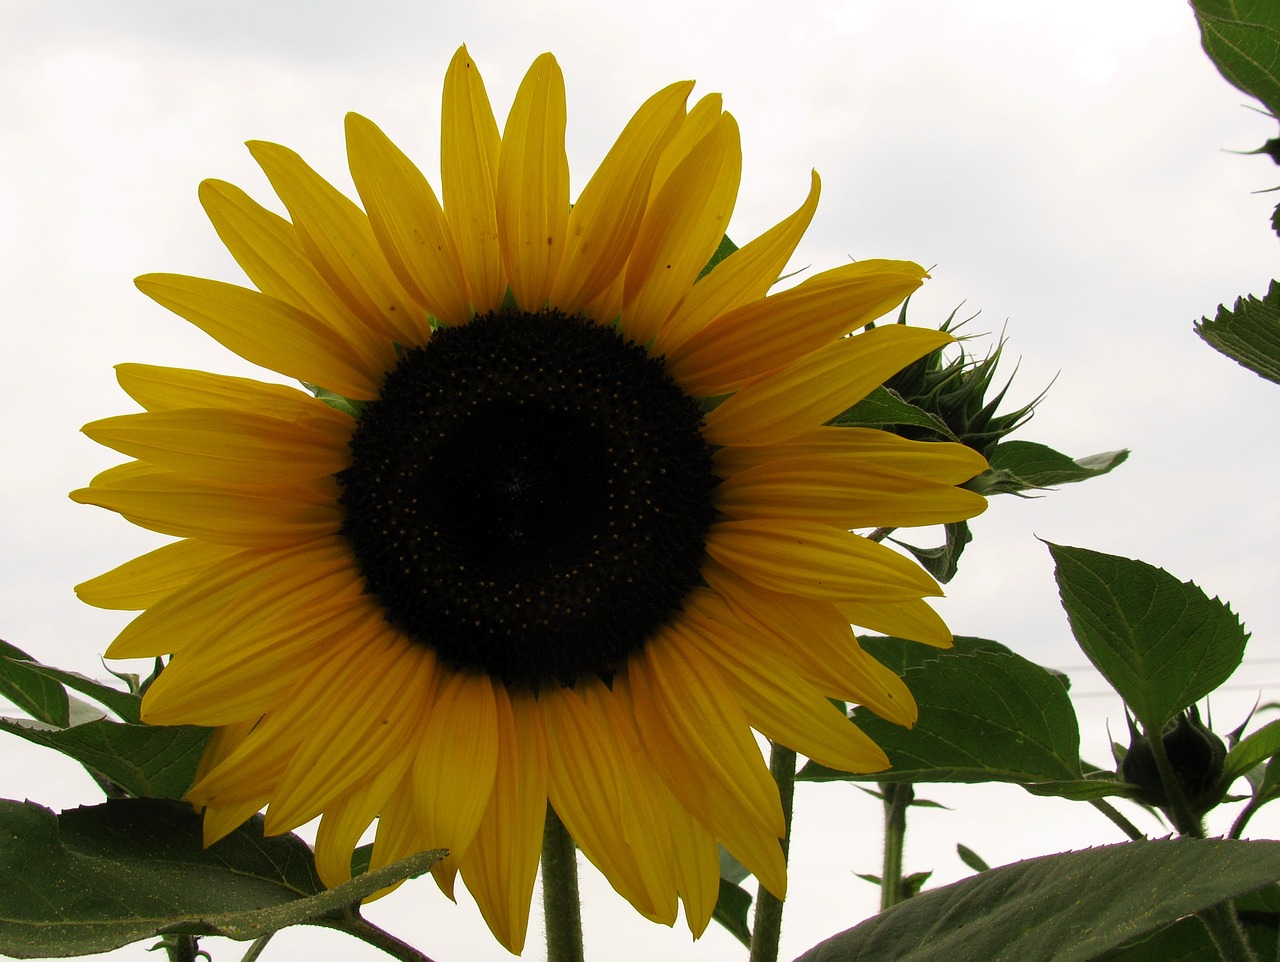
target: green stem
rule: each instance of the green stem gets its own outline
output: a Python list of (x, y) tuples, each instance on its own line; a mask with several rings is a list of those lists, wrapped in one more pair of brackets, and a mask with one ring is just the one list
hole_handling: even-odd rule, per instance
[(1227, 836), (1228, 838), (1239, 839), (1246, 825), (1251, 818), (1262, 806), (1268, 799), (1260, 799), (1256, 797), (1249, 801), (1234, 821)]
[(575, 843), (550, 805), (548, 805), (544, 830), (541, 864), (544, 915), (547, 946), (547, 962), (583, 962), (584, 956)]
[(256, 962), (268, 944), (274, 933), (269, 933), (260, 937), (253, 942), (246, 953), (240, 962)]
[(913, 785), (908, 782), (881, 782), (880, 786), (883, 797), (884, 811), (884, 850), (881, 877), (881, 912), (905, 899), (902, 873), (907, 809), (914, 797)]
[(1208, 930), (1210, 936), (1216, 947), (1223, 962), (1260, 962), (1247, 941), (1231, 902), (1223, 902), (1197, 913), (1198, 917)]
[[(777, 962), (779, 955), (783, 902), (761, 885), (758, 889), (753, 925), (749, 962)], [(789, 842), (793, 809), (797, 753), (775, 742), (771, 745), (770, 762), (770, 771), (778, 786), (786, 829), (781, 844), (784, 862), (789, 856)]]
[(200, 954), (198, 937), (189, 935), (179, 935), (174, 937), (172, 942), (165, 941), (164, 946), (171, 962), (196, 962)]
[(1132, 840), (1143, 840), (1146, 836), (1117, 809), (1104, 799), (1091, 799), (1089, 803), (1103, 814), (1115, 824)]
[[(326, 919), (318, 919), (313, 923), (345, 932), (403, 962), (434, 962), (431, 958), (411, 945), (363, 918), (358, 911), (358, 906), (350, 906), (343, 910), (340, 918)], [(265, 938), (258, 941), (265, 943)]]

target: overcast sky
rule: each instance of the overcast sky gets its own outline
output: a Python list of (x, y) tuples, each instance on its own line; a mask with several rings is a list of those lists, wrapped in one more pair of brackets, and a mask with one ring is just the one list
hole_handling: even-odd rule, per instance
[[(1041, 538), (1144, 559), (1231, 601), (1254, 634), (1245, 671), (1213, 707), (1222, 729), (1233, 727), (1256, 697), (1280, 698), (1280, 631), (1276, 422), (1280, 391), (1211, 351), (1192, 334), (1192, 321), (1241, 293), (1262, 293), (1275, 273), (1277, 239), (1267, 226), (1280, 173), (1266, 158), (1233, 156), (1275, 135), (1275, 123), (1252, 111), (1203, 56), (1190, 9), (1170, 0), (1089, 0), (1068, 4), (902, 0), (596, 3), (536, 0), (448, 4), (128, 0), (0, 0), (0, 255), (3, 277), (2, 421), (0, 635), (44, 661), (103, 677), (99, 656), (125, 619), (80, 605), (70, 587), (153, 546), (155, 538), (100, 510), (71, 504), (65, 494), (119, 458), (77, 433), (84, 422), (133, 409), (115, 383), (111, 365), (125, 360), (259, 374), (133, 289), (134, 275), (163, 270), (241, 280), (196, 203), (196, 183), (208, 176), (229, 180), (278, 209), (242, 141), (261, 138), (291, 145), (334, 182), (346, 186), (342, 115), (353, 108), (377, 121), (437, 183), (440, 85), (452, 51), (467, 42), (502, 120), (525, 68), (544, 49), (557, 54), (568, 89), (570, 164), (576, 193), (638, 103), (671, 80), (696, 78), (699, 92), (720, 91), (742, 127), (745, 175), (730, 234), (742, 243), (799, 206), (815, 167), (823, 177), (823, 201), (792, 266), (821, 270), (855, 257), (906, 257), (932, 267), (933, 278), (911, 304), (915, 323), (936, 324), (955, 307), (979, 315), (968, 330), (1008, 334), (1007, 371), (1021, 359), (1012, 397), (1023, 402), (1057, 379), (1025, 436), (1078, 456), (1130, 446), (1133, 458), (1111, 476), (1030, 501), (1000, 497), (973, 526), (976, 538), (941, 608), (955, 632), (991, 637), (1042, 663), (1070, 670), (1079, 698), (1087, 757), (1106, 759), (1106, 723), (1119, 738), (1124, 722), (1071, 641)], [(878, 871), (879, 808), (850, 785), (801, 786), (784, 958), (872, 912), (876, 891), (852, 873)], [(935, 869), (938, 882), (967, 875), (953, 851), (960, 840), (994, 862), (1120, 839), (1100, 816), (1007, 787), (928, 790), (953, 808), (919, 813), (909, 830), (907, 870)], [(702, 942), (644, 921), (589, 872), (584, 876), (588, 956), (706, 961), (738, 957), (736, 943), (713, 926)], [(421, 880), (371, 908), (370, 914), (441, 962), (505, 958), (468, 902), (455, 909)], [(7, 741), (0, 794), (65, 808), (100, 797), (75, 764)], [(282, 935), (273, 957), (382, 958), (320, 930)], [(217, 960), (239, 958), (238, 946), (213, 943)], [(1280, 824), (1261, 817), (1254, 827), (1275, 836)], [(541, 955), (536, 920), (526, 956)], [(113, 957), (143, 959), (141, 946)]]

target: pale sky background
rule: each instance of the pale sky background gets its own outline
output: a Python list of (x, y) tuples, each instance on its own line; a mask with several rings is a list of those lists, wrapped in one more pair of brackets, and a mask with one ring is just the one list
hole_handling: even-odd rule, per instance
[[(70, 587), (149, 548), (157, 539), (103, 511), (70, 503), (65, 494), (119, 459), (77, 433), (83, 422), (131, 410), (111, 371), (122, 360), (260, 374), (134, 290), (133, 276), (158, 269), (242, 281), (196, 203), (198, 181), (225, 178), (279, 209), (241, 142), (258, 137), (290, 145), (333, 181), (348, 187), (341, 117), (352, 108), (376, 120), (438, 184), (439, 98), (446, 63), (463, 41), (481, 68), (500, 121), (529, 62), (545, 49), (558, 55), (569, 94), (569, 156), (576, 194), (636, 105), (671, 80), (696, 78), (698, 94), (719, 90), (742, 127), (745, 175), (730, 234), (742, 243), (789, 213), (803, 200), (812, 167), (823, 175), (823, 202), (792, 266), (820, 270), (857, 257), (909, 257), (933, 268), (933, 278), (911, 304), (914, 322), (934, 325), (962, 301), (973, 331), (1008, 332), (1007, 371), (1021, 358), (1012, 398), (1024, 402), (1057, 377), (1034, 422), (1019, 434), (1078, 456), (1128, 446), (1133, 458), (1111, 476), (1029, 501), (1000, 497), (973, 526), (976, 538), (940, 607), (955, 632), (989, 637), (1073, 676), (1087, 759), (1107, 760), (1107, 728), (1122, 738), (1120, 707), (1071, 640), (1041, 538), (1144, 559), (1231, 601), (1254, 634), (1245, 667), (1211, 705), (1221, 731), (1234, 727), (1257, 697), (1280, 698), (1280, 630), (1276, 424), (1280, 390), (1218, 355), (1193, 336), (1192, 321), (1242, 293), (1262, 293), (1275, 273), (1277, 239), (1267, 224), (1280, 174), (1267, 158), (1233, 156), (1275, 135), (1275, 123), (1252, 111), (1203, 56), (1190, 8), (1169, 0), (1084, 0), (1074, 3), (914, 0), (650, 2), (629, 6), (561, 0), (446, 3), (103, 0), (0, 0), (0, 269), (3, 273), (0, 473), (0, 635), (46, 662), (105, 677), (99, 656), (125, 619), (80, 605)], [(784, 959), (874, 912), (876, 890), (853, 873), (879, 871), (879, 805), (850, 785), (800, 786)], [(935, 869), (938, 884), (968, 875), (953, 847), (963, 841), (993, 864), (1121, 839), (1091, 808), (1031, 797), (1015, 787), (923, 788), (951, 809), (918, 811), (908, 830), (907, 870)], [(588, 866), (583, 877), (588, 957), (700, 962), (746, 956), (714, 923), (700, 942), (640, 919)], [(442, 962), (507, 958), (465, 895), (455, 908), (422, 879), (369, 908), (368, 915)], [(101, 797), (76, 764), (11, 738), (0, 747), (0, 794), (66, 809)], [(264, 958), (376, 959), (381, 953), (324, 930), (288, 930)], [(240, 958), (244, 946), (208, 941), (217, 962)], [(1254, 835), (1280, 835), (1273, 809), (1253, 821)], [(537, 907), (525, 957), (543, 954)], [(139, 944), (111, 958), (152, 959)]]

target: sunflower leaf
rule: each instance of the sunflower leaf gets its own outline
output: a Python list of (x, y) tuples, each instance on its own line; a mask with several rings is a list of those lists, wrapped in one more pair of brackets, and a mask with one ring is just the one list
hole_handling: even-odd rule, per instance
[(752, 933), (748, 918), (753, 896), (740, 886), (721, 878), (719, 885), (719, 894), (712, 918), (727, 930), (745, 946), (749, 948), (751, 944)]
[(1273, 280), (1262, 300), (1253, 296), (1237, 298), (1233, 308), (1228, 310), (1225, 305), (1220, 306), (1214, 319), (1203, 318), (1195, 324), (1195, 332), (1213, 348), (1267, 380), (1280, 384), (1280, 284)]
[(1051, 488), (1064, 484), (1082, 481), (1108, 473), (1127, 459), (1129, 451), (1125, 449), (1101, 453), (1078, 459), (1074, 459), (1043, 444), (1020, 440), (999, 442), (990, 457), (989, 468), (965, 486), (982, 494), (1019, 493), (1024, 491)]
[(1106, 778), (1086, 778), (1079, 756), (1079, 731), (1074, 710), (1060, 677), (992, 641), (957, 636), (952, 649), (935, 649), (894, 638), (869, 637), (861, 640), (868, 653), (904, 677), (919, 706), (919, 720), (910, 731), (877, 717), (864, 708), (854, 710), (854, 722), (887, 752), (892, 766), (886, 773), (844, 774), (809, 761), (797, 776), (805, 780), (949, 782), (1007, 782), (1021, 785), (1034, 793), (1083, 798), (1126, 793), (1125, 785)]
[(140, 723), (141, 695), (119, 689), (95, 680), (79, 673), (37, 663), (32, 663), (32, 670), (45, 675), (73, 690), (90, 697), (113, 712), (125, 722)]
[(38, 671), (35, 660), (19, 648), (0, 640), (0, 695), (38, 721), (61, 728), (67, 727), (70, 723), (68, 698), (64, 688), (54, 680)]
[(1203, 48), (1227, 81), (1242, 91), (1258, 99), (1275, 115), (1280, 116), (1280, 17), (1275, 4), (1269, 0), (1226, 3), (1222, 0), (1193, 0), (1192, 4), (1200, 27)]
[(182, 795), (190, 785), (209, 730), (192, 726), (153, 726), (117, 723), (102, 718), (64, 729), (35, 727), (17, 720), (0, 718), (0, 728), (34, 743), (53, 749), (78, 761), (92, 774), (113, 784), (127, 794), (140, 797), (175, 798)]
[(972, 878), (919, 895), (809, 950), (796, 962), (989, 962), (993, 959), (1016, 959), (1020, 962), (1084, 962), (1169, 925), (1181, 918), (1274, 880), (1280, 859), (1280, 841), (1179, 839), (1131, 842), (1033, 859), (986, 871)]
[(166, 932), (251, 939), (293, 924), (325, 917), (341, 928), (338, 911), (396, 880), (422, 873), (442, 855), (436, 852), (420, 855), (326, 891), (318, 879), (309, 847), (295, 835), (264, 837), (259, 816), (207, 849), (202, 846), (200, 819), (187, 805), (151, 799), (119, 799), (58, 814), (30, 802), (0, 801), (0, 831), (8, 840), (0, 850), (0, 954), (18, 958), (71, 957), (106, 951)]
[(1143, 562), (1079, 548), (1047, 544), (1056, 564), (1055, 575), (1074, 636), (1087, 656), (1129, 706), (1147, 732), (1160, 732), (1167, 721), (1221, 685), (1241, 663), (1248, 636), (1235, 613), (1217, 598), (1209, 599), (1199, 587)]

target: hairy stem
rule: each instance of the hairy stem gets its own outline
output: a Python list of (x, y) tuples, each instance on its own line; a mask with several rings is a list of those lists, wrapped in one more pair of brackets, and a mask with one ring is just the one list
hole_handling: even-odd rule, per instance
[(1220, 955), (1223, 962), (1260, 962), (1247, 941), (1231, 902), (1224, 902), (1197, 913), (1197, 916), (1206, 927)]
[[(754, 962), (777, 962), (779, 955), (783, 902), (760, 885), (757, 892), (749, 961)], [(770, 762), (770, 771), (778, 786), (786, 827), (781, 843), (784, 861), (788, 858), (794, 794), (797, 753), (775, 742), (771, 745)]]
[(544, 830), (541, 866), (543, 889), (543, 904), (547, 946), (547, 962), (583, 962), (584, 955), (575, 843), (550, 805), (548, 805)]
[(913, 786), (908, 782), (881, 782), (880, 786), (883, 797), (884, 811), (884, 848), (881, 877), (881, 911), (909, 897), (904, 890), (902, 872), (906, 825), (906, 811), (914, 797)]
[(1132, 840), (1141, 840), (1146, 838), (1145, 834), (1140, 830), (1119, 811), (1104, 799), (1090, 799), (1089, 803), (1114, 823)]

